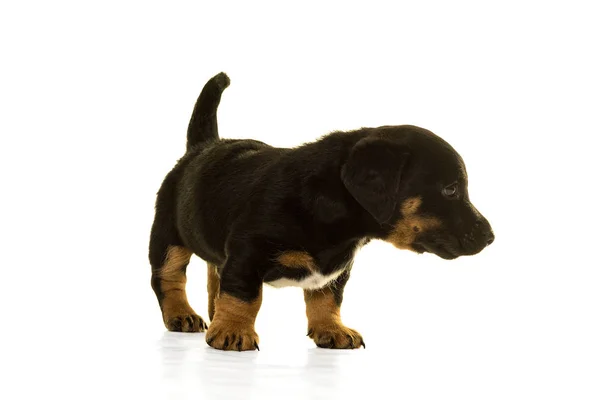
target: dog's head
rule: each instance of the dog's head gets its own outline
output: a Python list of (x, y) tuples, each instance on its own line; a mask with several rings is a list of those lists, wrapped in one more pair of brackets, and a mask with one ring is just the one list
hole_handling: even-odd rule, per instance
[(465, 255), (475, 255), (493, 242), (494, 235), (489, 223), (469, 200), (467, 171), (461, 156), (445, 141), (427, 130), (413, 126), (379, 127), (354, 145), (342, 169), (342, 181), (352, 196), (385, 230), (384, 238), (398, 248), (409, 249), (419, 253), (431, 252), (445, 259), (452, 259)]

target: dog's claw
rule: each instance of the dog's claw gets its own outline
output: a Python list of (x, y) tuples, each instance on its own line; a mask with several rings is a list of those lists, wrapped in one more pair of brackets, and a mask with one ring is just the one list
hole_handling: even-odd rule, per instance
[(361, 346), (366, 349), (366, 346), (364, 340), (361, 339)]
[(347, 348), (351, 349), (355, 347), (355, 344), (354, 339), (351, 335), (347, 335), (347, 339), (348, 338), (350, 343), (349, 344), (347, 347)]
[(254, 343), (255, 349), (259, 351), (260, 351), (260, 349), (257, 343), (255, 341)]
[(313, 333), (313, 329), (310, 329), (307, 334), (307, 336), (311, 336)]
[(180, 320), (179, 319), (175, 319), (172, 324), (174, 332), (175, 331), (182, 331), (182, 324)]

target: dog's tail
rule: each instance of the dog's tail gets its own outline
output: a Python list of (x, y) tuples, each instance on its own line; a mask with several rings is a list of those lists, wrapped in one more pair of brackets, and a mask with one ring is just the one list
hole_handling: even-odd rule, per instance
[(197, 100), (188, 126), (187, 137), (187, 149), (188, 151), (197, 144), (212, 140), (219, 140), (217, 120), (217, 109), (219, 105), (222, 92), (230, 85), (230, 79), (225, 73), (221, 72), (210, 79), (203, 88)]

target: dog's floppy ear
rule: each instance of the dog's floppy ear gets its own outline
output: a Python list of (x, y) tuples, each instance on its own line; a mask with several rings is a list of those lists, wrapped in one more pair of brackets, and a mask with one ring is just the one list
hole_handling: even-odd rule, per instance
[(381, 224), (386, 223), (393, 215), (397, 208), (398, 194), (400, 188), (402, 172), (406, 165), (409, 155), (407, 148), (382, 138), (374, 137), (367, 137), (359, 141), (352, 149), (346, 162), (342, 168), (341, 174), (342, 180), (346, 188), (362, 207), (366, 210)]

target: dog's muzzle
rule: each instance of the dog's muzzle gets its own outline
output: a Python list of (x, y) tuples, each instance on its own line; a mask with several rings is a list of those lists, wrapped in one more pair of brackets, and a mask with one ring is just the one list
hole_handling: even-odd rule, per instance
[(463, 250), (463, 255), (473, 255), (479, 253), (486, 247), (492, 244), (495, 239), (495, 236), (489, 222), (484, 218), (480, 218), (475, 223), (471, 231), (462, 236), (459, 240), (461, 246)]
[(481, 216), (474, 224), (471, 230), (464, 234), (458, 235), (448, 231), (427, 232), (419, 236), (412, 245), (413, 250), (419, 253), (428, 252), (449, 260), (457, 258), (461, 256), (474, 255), (480, 252), (485, 248), (493, 243), (495, 236), (488, 221)]

